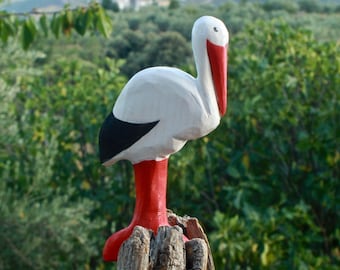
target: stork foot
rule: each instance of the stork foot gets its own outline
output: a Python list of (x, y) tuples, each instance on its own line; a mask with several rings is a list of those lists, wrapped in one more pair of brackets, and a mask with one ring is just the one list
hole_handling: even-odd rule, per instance
[(133, 229), (131, 225), (126, 228), (119, 231), (111, 235), (107, 240), (104, 247), (103, 252), (103, 260), (106, 261), (117, 261), (118, 253), (121, 246), (123, 242), (129, 238), (132, 233)]
[(130, 225), (126, 228), (115, 233), (109, 237), (105, 244), (103, 252), (103, 257), (104, 261), (117, 261), (119, 249), (124, 241), (129, 238), (132, 233), (135, 226), (138, 225), (151, 230), (156, 234), (160, 226), (169, 226), (167, 215), (166, 202), (167, 167), (168, 159), (165, 159), (160, 161), (152, 160), (147, 160), (133, 165), (134, 169), (136, 190), (136, 200), (134, 213)]

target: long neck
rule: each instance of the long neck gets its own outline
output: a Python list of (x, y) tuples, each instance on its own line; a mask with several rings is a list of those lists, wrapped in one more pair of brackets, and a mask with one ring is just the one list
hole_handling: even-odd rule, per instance
[(197, 72), (197, 86), (199, 91), (202, 98), (202, 101), (205, 105), (206, 110), (208, 113), (212, 113), (212, 111), (216, 110), (217, 106), (215, 93), (213, 80), (212, 78), (210, 64), (205, 43), (203, 42), (196, 42), (195, 46), (193, 46), (193, 50), (194, 56)]
[(168, 159), (165, 159), (160, 161), (150, 160), (141, 162), (133, 165), (134, 169), (136, 192), (136, 202), (133, 220), (137, 222), (140, 225), (157, 231), (159, 224), (168, 225), (167, 217), (166, 200), (167, 179)]
[(205, 42), (204, 42), (200, 40), (196, 41), (195, 39), (195, 45), (193, 42), (193, 51), (197, 72), (197, 79), (201, 81), (202, 82), (207, 83), (213, 87), (212, 77), (211, 76), (210, 65), (209, 61)]

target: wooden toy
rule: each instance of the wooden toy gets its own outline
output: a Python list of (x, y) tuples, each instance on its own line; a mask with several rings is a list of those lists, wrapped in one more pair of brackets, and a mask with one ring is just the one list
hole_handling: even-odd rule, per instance
[(136, 190), (136, 205), (131, 223), (128, 227), (113, 234), (106, 242), (103, 253), (104, 261), (116, 261), (120, 246), (131, 234), (135, 226), (139, 225), (157, 232), (158, 227), (168, 225), (166, 203), (167, 169), (169, 156), (182, 148), (188, 140), (193, 140), (205, 136), (218, 126), (221, 118), (226, 112), (227, 102), (227, 48), (229, 40), (228, 30), (222, 21), (210, 16), (203, 16), (194, 23), (192, 34), (192, 47), (197, 70), (196, 78), (176, 68), (170, 67), (153, 67), (140, 71), (132, 77), (123, 89), (116, 102), (111, 113), (107, 117), (100, 130), (99, 139), (100, 160), (106, 167), (120, 160), (128, 160), (133, 164)]

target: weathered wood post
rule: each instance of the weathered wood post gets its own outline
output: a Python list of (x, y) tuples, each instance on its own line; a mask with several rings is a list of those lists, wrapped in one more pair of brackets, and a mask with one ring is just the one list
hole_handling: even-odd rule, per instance
[[(117, 265), (119, 270), (213, 270), (215, 269), (209, 244), (207, 237), (204, 232), (197, 219), (189, 217), (180, 217), (169, 211), (168, 218), (170, 226), (163, 226), (158, 229), (157, 235), (154, 235), (152, 231), (140, 226), (135, 227), (132, 234), (122, 245), (119, 251)], [(183, 235), (190, 240), (184, 242)]]

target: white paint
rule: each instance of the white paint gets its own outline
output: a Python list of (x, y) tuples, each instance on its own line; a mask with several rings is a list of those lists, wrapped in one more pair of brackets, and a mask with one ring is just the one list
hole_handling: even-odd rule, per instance
[[(113, 113), (118, 119), (132, 123), (145, 123), (159, 120), (159, 122), (152, 130), (133, 145), (103, 164), (107, 166), (121, 159), (128, 159), (134, 164), (144, 160), (161, 160), (180, 150), (188, 140), (196, 139), (206, 135), (216, 128), (221, 120), (216, 99), (206, 46), (207, 39), (216, 45), (226, 46), (229, 38), (228, 32), (222, 21), (210, 16), (205, 16), (198, 19), (194, 25), (192, 35), (192, 45), (198, 75), (197, 79), (179, 69), (168, 67), (153, 67), (141, 71), (131, 78), (122, 91), (113, 108)], [(218, 28), (218, 32), (214, 31), (214, 27)]]

